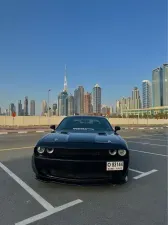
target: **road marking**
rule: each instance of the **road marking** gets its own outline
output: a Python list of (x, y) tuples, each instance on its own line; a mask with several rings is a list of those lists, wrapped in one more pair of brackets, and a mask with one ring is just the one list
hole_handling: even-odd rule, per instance
[(144, 151), (139, 150), (129, 149), (129, 151), (139, 152), (142, 153), (154, 155), (166, 157), (168, 157), (168, 155), (161, 154), (155, 153)]
[(0, 135), (7, 134), (9, 133), (7, 132), (0, 132)]
[(150, 143), (137, 142), (131, 141), (127, 141), (127, 142), (140, 144), (145, 145), (158, 146), (163, 147), (167, 147), (167, 145), (154, 144)]
[(136, 180), (149, 175), (153, 173), (159, 171), (154, 169), (153, 170), (146, 172), (143, 173), (137, 176), (133, 177), (133, 179), (137, 179)]
[(46, 210), (50, 210), (54, 208), (54, 207), (43, 198), (30, 187), (23, 181), (11, 171), (4, 165), (0, 162), (0, 167), (11, 177), (25, 190), (35, 199), (40, 203), (38, 204), (41, 204)]
[(16, 132), (19, 134), (28, 133), (27, 131), (18, 131), (20, 132)]
[(38, 130), (40, 131), (36, 131), (36, 133), (44, 133), (46, 131), (42, 130)]
[(34, 146), (28, 146), (26, 147), (19, 147), (6, 149), (0, 149), (0, 152), (7, 151), (15, 150), (26, 149), (33, 148), (34, 150)]
[(42, 219), (51, 215), (55, 213), (59, 212), (75, 205), (83, 202), (82, 200), (78, 199), (77, 200), (67, 203), (63, 205), (50, 210), (34, 216), (20, 222), (14, 224), (17, 225), (26, 225)]
[(166, 141), (168, 140), (160, 139), (150, 138), (146, 138), (142, 137), (142, 139), (140, 136), (140, 139), (146, 140), (157, 141)]
[(144, 172), (133, 169), (129, 168), (129, 170), (137, 173), (143, 174)]

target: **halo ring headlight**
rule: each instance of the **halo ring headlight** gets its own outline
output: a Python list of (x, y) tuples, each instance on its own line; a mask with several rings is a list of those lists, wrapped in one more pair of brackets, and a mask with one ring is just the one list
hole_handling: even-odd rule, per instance
[(43, 154), (45, 150), (45, 148), (43, 147), (38, 147), (37, 149), (38, 153)]
[(121, 156), (125, 156), (127, 152), (128, 151), (124, 150), (120, 149), (119, 151), (118, 149), (118, 154)]
[(115, 150), (109, 150), (109, 154), (113, 156), (117, 154), (117, 151)]
[(48, 154), (52, 154), (54, 151), (54, 149), (52, 148), (47, 148), (47, 152)]

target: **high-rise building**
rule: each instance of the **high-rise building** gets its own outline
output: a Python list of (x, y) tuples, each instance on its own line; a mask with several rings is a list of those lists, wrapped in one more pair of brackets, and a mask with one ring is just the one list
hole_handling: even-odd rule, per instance
[(148, 80), (143, 80), (142, 83), (142, 94), (143, 108), (148, 108), (152, 107), (152, 86), (150, 81)]
[(68, 93), (65, 91), (63, 91), (59, 94), (58, 99), (58, 115), (61, 116), (67, 116), (68, 114)]
[(22, 116), (23, 115), (22, 112), (23, 112), (21, 100), (19, 100), (18, 103), (18, 116)]
[(162, 74), (163, 76), (162, 69), (163, 68), (159, 67), (155, 69), (152, 72), (152, 85), (153, 101), (153, 107), (163, 106), (163, 79)]
[(126, 109), (128, 110), (132, 108), (132, 104), (131, 97), (128, 97), (126, 100)]
[(140, 109), (141, 107), (141, 100), (139, 91), (138, 87), (134, 87), (134, 89), (132, 91), (132, 109)]
[(42, 103), (42, 115), (46, 115), (47, 111), (48, 111), (47, 107), (47, 103), (46, 100), (43, 100)]
[(28, 116), (28, 97), (26, 95), (24, 102), (24, 116)]
[(79, 88), (75, 89), (74, 94), (74, 106), (75, 114), (84, 114), (84, 90), (83, 86), (79, 86), (77, 87)]
[(55, 102), (53, 105), (53, 115), (56, 115), (57, 108), (57, 104)]
[(163, 106), (168, 106), (168, 64), (163, 64), (162, 69), (162, 74), (163, 88)]
[(116, 113), (118, 116), (121, 112), (121, 104), (120, 100), (117, 100), (116, 103)]
[(84, 94), (84, 114), (88, 114), (92, 113), (91, 100), (91, 93), (88, 93), (88, 92)]
[(74, 115), (74, 96), (72, 95), (71, 94), (68, 98), (68, 116)]
[(97, 84), (96, 84), (93, 89), (92, 96), (93, 94), (93, 113), (97, 113), (100, 114), (101, 112), (101, 89), (99, 85)]
[(30, 116), (35, 116), (35, 100), (31, 100), (30, 105)]
[(106, 115), (110, 116), (110, 107), (106, 105), (102, 105), (101, 111), (104, 116), (108, 116)]
[(16, 109), (14, 103), (11, 103), (9, 106), (9, 116), (11, 116), (13, 112), (16, 112)]
[(123, 98), (121, 98), (120, 102), (120, 106), (121, 114), (123, 114), (123, 110), (124, 112), (127, 108), (127, 100), (124, 96)]

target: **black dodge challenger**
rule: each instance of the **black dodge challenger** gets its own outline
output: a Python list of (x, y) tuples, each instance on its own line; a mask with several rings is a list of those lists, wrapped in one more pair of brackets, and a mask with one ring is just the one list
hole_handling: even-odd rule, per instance
[(37, 179), (49, 181), (51, 180), (56, 181), (79, 183), (109, 182), (126, 183), (128, 180), (129, 152), (126, 141), (122, 139), (120, 135), (116, 132), (121, 129), (117, 125), (114, 129), (105, 117), (97, 116), (68, 116), (70, 117), (65, 117), (56, 128), (55, 125), (49, 126), (53, 131), (40, 139), (35, 146), (32, 158), (32, 167)]

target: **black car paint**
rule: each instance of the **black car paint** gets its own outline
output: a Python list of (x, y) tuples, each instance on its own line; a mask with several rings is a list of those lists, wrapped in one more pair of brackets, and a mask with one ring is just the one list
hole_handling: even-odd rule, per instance
[[(116, 178), (122, 179), (128, 174), (129, 158), (129, 152), (127, 144), (125, 140), (119, 135), (114, 131), (102, 131), (80, 130), (69, 130), (59, 131), (55, 130), (55, 131), (46, 135), (39, 140), (36, 145), (34, 149), (34, 153), (32, 157), (32, 167), (37, 177), (44, 178), (51, 180), (74, 182), (81, 182), (110, 181)], [(124, 161), (124, 171), (105, 171), (106, 161)], [(39, 155), (37, 151), (37, 147), (54, 148), (59, 154), (50, 155), (47, 153), (43, 155)], [(127, 150), (126, 156), (122, 157), (118, 155), (112, 156), (108, 154), (109, 149), (113, 150), (118, 149), (123, 149)]]

